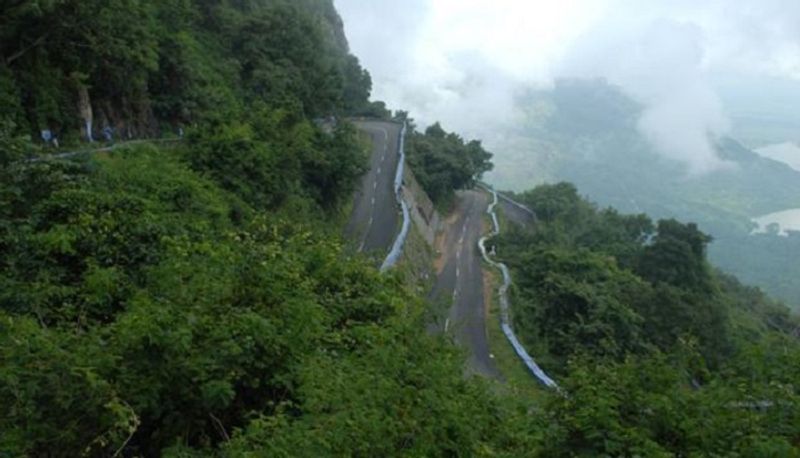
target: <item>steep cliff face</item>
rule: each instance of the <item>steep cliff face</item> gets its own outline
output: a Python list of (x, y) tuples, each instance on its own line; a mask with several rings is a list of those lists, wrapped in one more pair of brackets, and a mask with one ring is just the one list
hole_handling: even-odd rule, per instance
[(65, 0), (56, 2), (21, 1), (0, 15), (0, 99), (5, 102), (0, 116), (13, 121), (19, 129), (35, 135), (46, 128), (58, 135), (77, 139), (95, 137), (106, 127), (112, 127), (118, 136), (129, 137), (152, 136), (206, 119), (228, 117), (257, 103), (297, 111), (308, 117), (351, 111), (368, 103), (371, 79), (349, 52), (341, 20), (331, 0), (226, 0), (215, 2), (157, 0)]
[(326, 41), (334, 46), (338, 52), (345, 54), (349, 52), (349, 45), (346, 36), (342, 19), (335, 7), (332, 0), (305, 0), (297, 3), (304, 6), (306, 10), (315, 15), (322, 25), (325, 31)]

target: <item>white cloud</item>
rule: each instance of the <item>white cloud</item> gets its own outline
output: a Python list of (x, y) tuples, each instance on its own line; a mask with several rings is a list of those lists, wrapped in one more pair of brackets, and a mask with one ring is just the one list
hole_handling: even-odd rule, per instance
[(483, 137), (491, 145), (491, 137), (515, 121), (514, 92), (522, 85), (548, 85), (557, 76), (602, 76), (619, 85), (647, 107), (639, 125), (641, 129), (667, 156), (686, 162), (692, 171), (699, 173), (722, 166), (708, 140), (726, 131), (727, 123), (710, 75), (768, 75), (800, 79), (800, 2), (793, 0), (704, 0), (641, 1), (621, 0), (493, 0), (414, 0), (403, 2), (384, 0), (336, 0), (353, 49), (373, 75), (375, 97), (386, 101), (390, 106), (409, 110), (424, 124), (437, 120), (467, 136)]

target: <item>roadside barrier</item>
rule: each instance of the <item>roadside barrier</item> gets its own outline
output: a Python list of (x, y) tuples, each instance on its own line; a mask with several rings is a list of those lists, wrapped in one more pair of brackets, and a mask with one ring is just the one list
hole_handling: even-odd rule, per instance
[(402, 211), (403, 219), (401, 230), (395, 240), (389, 253), (380, 267), (380, 271), (384, 272), (393, 267), (397, 262), (402, 254), (404, 245), (409, 231), (411, 222), (409, 208), (403, 197), (402, 189), (405, 163), (405, 154), (404, 150), (405, 140), (405, 136), (407, 128), (406, 123), (404, 123), (399, 136), (398, 145), (398, 152), (399, 156), (397, 169), (394, 181), (394, 190), (396, 199)]
[[(487, 212), (491, 217), (493, 228), (491, 235), (482, 237), (479, 241), (479, 248), (485, 261), (502, 272), (503, 282), (499, 289), (501, 314), (501, 327), (505, 336), (527, 368), (540, 382), (546, 386), (560, 391), (560, 389), (554, 380), (547, 375), (527, 352), (515, 334), (511, 326), (509, 308), (508, 290), (512, 283), (510, 272), (506, 265), (491, 259), (485, 247), (485, 242), (491, 237), (499, 235), (500, 228), (497, 216), (494, 209), (498, 202), (498, 193), (488, 185), (479, 184), (493, 195), (493, 203), (488, 207)], [(506, 200), (531, 214), (535, 219), (535, 212), (507, 197), (500, 195)]]

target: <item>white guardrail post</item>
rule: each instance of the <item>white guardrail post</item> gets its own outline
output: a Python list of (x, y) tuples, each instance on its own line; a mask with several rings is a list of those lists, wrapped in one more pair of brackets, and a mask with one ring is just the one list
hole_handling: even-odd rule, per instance
[(384, 272), (393, 267), (397, 262), (402, 254), (404, 244), (410, 228), (410, 214), (408, 206), (403, 197), (402, 189), (405, 163), (405, 154), (404, 149), (407, 126), (404, 121), (399, 137), (398, 146), (398, 152), (399, 156), (397, 169), (394, 181), (394, 190), (397, 201), (402, 211), (403, 219), (401, 230), (394, 242), (392, 247), (389, 253), (380, 267), (380, 271)]
[[(491, 216), (493, 227), (492, 233), (479, 239), (479, 248), (485, 261), (502, 272), (503, 282), (499, 289), (501, 312), (501, 327), (505, 336), (527, 368), (545, 386), (561, 391), (554, 380), (547, 375), (527, 352), (515, 334), (510, 323), (508, 289), (512, 282), (510, 272), (505, 264), (492, 260), (489, 256), (485, 247), (485, 243), (488, 238), (499, 235), (500, 231), (499, 223), (494, 209), (498, 202), (498, 194), (492, 187), (480, 184), (493, 195), (493, 201), (486, 211)], [(502, 195), (501, 197), (536, 217), (530, 209)]]

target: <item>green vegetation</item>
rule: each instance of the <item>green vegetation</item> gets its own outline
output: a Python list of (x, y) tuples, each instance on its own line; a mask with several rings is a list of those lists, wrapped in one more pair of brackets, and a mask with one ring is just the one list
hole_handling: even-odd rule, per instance
[[(287, 456), (360, 454), (467, 455), (496, 447), (514, 448), (499, 425), (508, 417), (481, 381), (462, 379), (460, 354), (449, 344), (424, 334), (425, 304), (405, 290), (401, 276), (382, 277), (367, 260), (350, 257), (340, 238), (340, 217), (367, 162), (353, 127), (340, 122), (330, 131), (316, 126), (311, 117), (332, 114), (386, 114), (381, 104), (369, 103), (369, 76), (347, 52), (338, 16), (330, 1), (124, 1), (24, 1), (2, 6), (0, 81), (0, 327), (0, 456), (241, 456), (248, 453)], [(26, 160), (46, 151), (29, 140), (41, 129), (51, 128), (64, 140), (76, 142), (90, 107), (96, 127), (107, 123), (134, 137), (187, 126), (186, 141), (166, 149), (146, 145), (68, 160)]]
[[(709, 269), (703, 255), (708, 239), (695, 226), (669, 221), (654, 226), (647, 217), (596, 211), (566, 185), (537, 190), (525, 196), (546, 221), (533, 232), (505, 235), (499, 242), (519, 281), (515, 314), (529, 346), (545, 352), (568, 397), (542, 391), (535, 402), (463, 374), (464, 357), (450, 341), (426, 333), (431, 308), (410, 287), (427, 269), (419, 237), (409, 243), (414, 253), (398, 272), (382, 277), (368, 259), (352, 255), (341, 239), (343, 213), (367, 162), (363, 147), (349, 124), (313, 121), (329, 115), (387, 114), (383, 104), (369, 102), (369, 76), (348, 53), (339, 18), (330, 0), (201, 0), (134, 1), (22, 0), (4, 4), (0, 13), (0, 402), (0, 456), (487, 456), (708, 455), (791, 456), (800, 441), (797, 388), (800, 364), (794, 317), (760, 293)], [(491, 165), (484, 148), (433, 126), (424, 134), (412, 133), (409, 158), (443, 205)], [(41, 156), (50, 148), (30, 141), (36, 132), (50, 127), (66, 142), (77, 142), (85, 121), (115, 126), (122, 135), (148, 136), (186, 126), (186, 138), (167, 147), (125, 145), (111, 152), (56, 160)]]
[[(439, 456), (470, 455), (529, 450), (523, 432), (525, 417), (510, 399), (497, 399), (482, 381), (463, 379), (463, 358), (453, 345), (425, 334), (427, 310), (422, 301), (405, 291), (403, 274), (384, 277), (366, 260), (349, 257), (337, 235), (342, 230), (325, 222), (330, 214), (316, 198), (315, 184), (294, 176), (302, 191), (282, 202), (260, 183), (261, 173), (234, 177), (219, 170), (241, 170), (270, 146), (253, 140), (250, 154), (224, 156), (220, 168), (195, 166), (194, 157), (218, 149), (229, 151), (213, 129), (209, 139), (194, 140), (172, 151), (140, 146), (81, 161), (14, 161), (10, 156), (26, 156), (26, 144), (3, 135), (2, 217), (0, 221), (0, 391), (0, 450), (13, 456), (110, 456), (124, 448), (124, 456), (299, 456), (384, 455)], [(236, 135), (236, 145), (251, 145)]]
[(472, 188), (481, 175), (494, 167), (491, 162), (492, 154), (486, 151), (477, 139), (467, 142), (455, 133), (448, 133), (437, 123), (430, 126), (423, 133), (417, 132), (412, 120), (408, 119), (406, 113), (400, 112), (400, 118), (408, 120), (408, 132), (406, 146), (407, 160), (420, 184), (437, 207), (448, 210), (453, 203), (456, 190)]
[(34, 134), (37, 139), (39, 130), (50, 129), (65, 140), (75, 140), (87, 120), (93, 120), (95, 132), (110, 124), (122, 136), (148, 136), (205, 121), (229, 121), (250, 110), (250, 101), (264, 102), (272, 109), (281, 109), (311, 117), (339, 113), (360, 113), (374, 110), (368, 99), (371, 86), (370, 76), (348, 52), (339, 17), (329, 0), (251, 0), (247, 1), (125, 0), (54, 0), (44, 1), (23, 0), (4, 5), (0, 20), (0, 98), (3, 102), (1, 116), (15, 122), (21, 132)]
[(519, 105), (526, 111), (518, 143), (526, 146), (517, 153), (504, 155), (495, 161), (498, 172), (494, 183), (500, 188), (524, 189), (534, 183), (565, 181), (574, 183), (593, 200), (624, 212), (643, 212), (657, 218), (675, 218), (696, 222), (703, 231), (712, 235), (715, 241), (709, 245), (709, 257), (714, 264), (747, 282), (757, 285), (794, 307), (800, 306), (800, 265), (792, 254), (798, 252), (798, 237), (783, 237), (776, 234), (750, 235), (753, 228), (752, 218), (779, 211), (800, 207), (800, 173), (784, 165), (761, 157), (729, 138), (722, 139), (717, 146), (719, 156), (731, 162), (735, 166), (698, 177), (687, 177), (683, 165), (660, 156), (637, 128), (643, 108), (624, 95), (618, 88), (597, 80), (565, 80), (557, 83), (552, 90), (531, 91), (521, 96)]
[(568, 396), (553, 398), (546, 408), (551, 424), (543, 456), (597, 455), (684, 456), (711, 452), (725, 456), (736, 452), (748, 456), (796, 456), (800, 437), (800, 393), (795, 385), (800, 361), (799, 322), (784, 306), (771, 300), (758, 290), (741, 285), (737, 280), (713, 270), (704, 257), (710, 238), (692, 225), (664, 219), (655, 224), (645, 215), (622, 215), (612, 209), (600, 210), (580, 197), (572, 184), (543, 185), (518, 197), (536, 211), (540, 221), (533, 230), (513, 229), (495, 239), (500, 257), (511, 266), (515, 281), (512, 300), (514, 321), (519, 335), (546, 370), (557, 377)]

